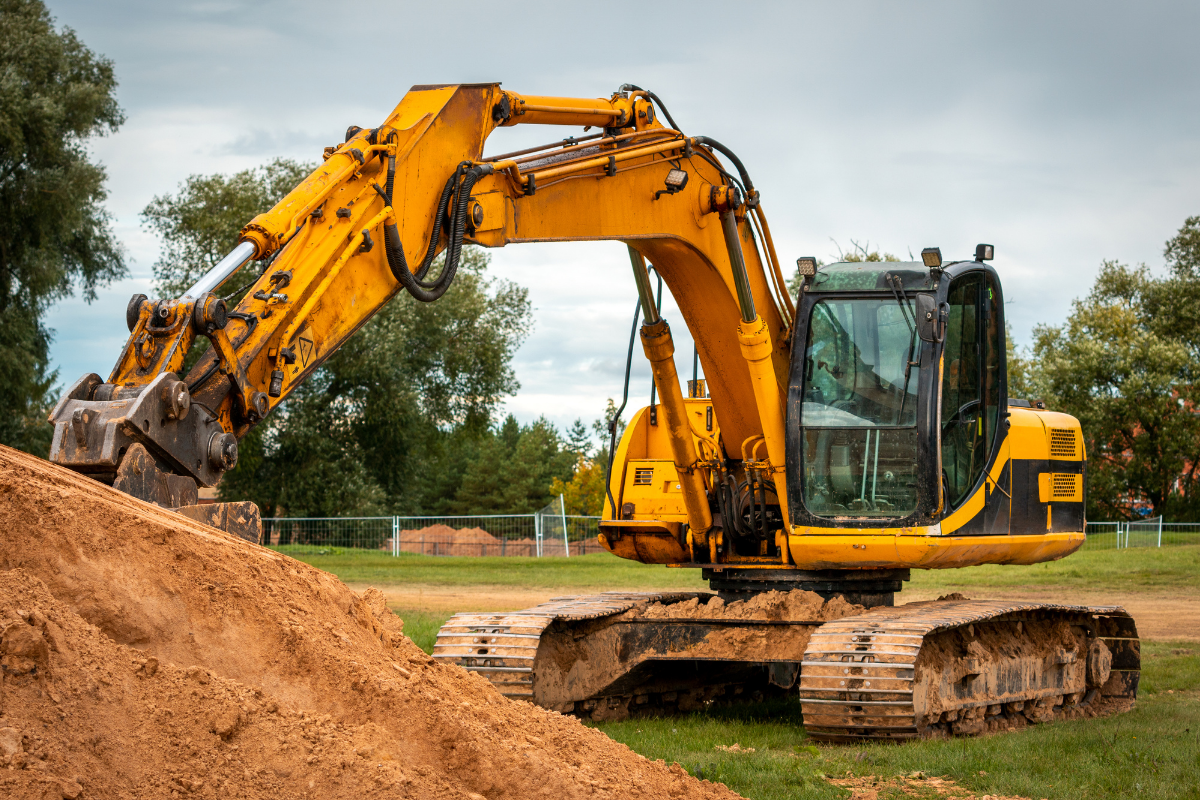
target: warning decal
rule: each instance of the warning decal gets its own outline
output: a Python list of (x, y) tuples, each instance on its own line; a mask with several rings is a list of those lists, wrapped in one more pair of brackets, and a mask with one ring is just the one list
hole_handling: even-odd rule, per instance
[(301, 360), (302, 366), (306, 367), (313, 354), (313, 341), (310, 333), (307, 331), (299, 335), (298, 342), (299, 355)]

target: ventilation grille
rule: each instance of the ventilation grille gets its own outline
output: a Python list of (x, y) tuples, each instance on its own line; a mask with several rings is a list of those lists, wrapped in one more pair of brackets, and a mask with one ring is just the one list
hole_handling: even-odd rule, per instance
[(1073, 429), (1050, 428), (1050, 453), (1052, 458), (1078, 458), (1078, 440), (1077, 431)]
[(634, 485), (651, 485), (653, 481), (654, 468), (635, 468)]
[(1051, 478), (1052, 498), (1057, 499), (1075, 500), (1081, 499), (1082, 489), (1082, 475), (1062, 473), (1052, 473)]

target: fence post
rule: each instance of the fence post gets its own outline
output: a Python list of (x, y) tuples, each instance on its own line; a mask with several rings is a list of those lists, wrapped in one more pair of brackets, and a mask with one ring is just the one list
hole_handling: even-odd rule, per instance
[(399, 516), (393, 516), (392, 527), (393, 557), (398, 557), (400, 551), (399, 538)]
[(1163, 519), (1161, 515), (1160, 515), (1158, 523), (1158, 528), (1157, 547), (1161, 549), (1162, 531)]
[(560, 516), (563, 532), (564, 548), (565, 556), (570, 557), (569, 544), (566, 521), (564, 495), (560, 493)]

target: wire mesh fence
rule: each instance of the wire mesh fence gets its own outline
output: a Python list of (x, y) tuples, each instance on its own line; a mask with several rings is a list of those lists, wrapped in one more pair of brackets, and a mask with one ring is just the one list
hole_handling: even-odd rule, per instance
[(533, 514), (499, 515), (445, 515), (329, 518), (263, 518), (263, 543), (271, 545), (305, 545), (385, 551), (397, 557), (403, 554), (439, 556), (570, 556), (604, 551), (597, 540), (599, 517), (567, 515), (561, 498)]
[[(599, 517), (566, 514), (561, 497), (535, 514), (505, 515), (465, 515), (263, 519), (263, 542), (272, 545), (294, 544), (387, 551), (396, 556), (405, 553), (438, 556), (571, 556), (605, 551), (598, 542)], [(1170, 523), (1159, 517), (1129, 522), (1088, 522), (1084, 549), (1095, 550), (1200, 544), (1200, 523)]]
[(1180, 523), (1164, 522), (1160, 516), (1136, 521), (1124, 522), (1093, 522), (1087, 524), (1085, 549), (1122, 549), (1134, 547), (1161, 547), (1194, 544), (1200, 544), (1200, 523)]

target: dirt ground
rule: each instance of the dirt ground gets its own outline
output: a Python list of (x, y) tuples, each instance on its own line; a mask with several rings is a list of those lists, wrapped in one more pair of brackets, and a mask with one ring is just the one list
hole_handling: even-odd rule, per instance
[[(1103, 594), (1099, 592), (1083, 593), (1070, 589), (1025, 592), (987, 587), (966, 589), (961, 592), (971, 598), (1050, 602), (1091, 605), (1117, 605), (1125, 607), (1136, 620), (1141, 637), (1146, 639), (1200, 641), (1200, 588), (1194, 596), (1180, 596), (1177, 591)], [(460, 611), (506, 611), (526, 608), (562, 595), (577, 593), (569, 589), (522, 590), (511, 587), (486, 585), (447, 587), (424, 585), (379, 585), (390, 608), (451, 614)], [(899, 602), (912, 602), (936, 599), (937, 593), (905, 591), (899, 598)], [(367, 584), (351, 584), (351, 588), (361, 592), (368, 588)]]

